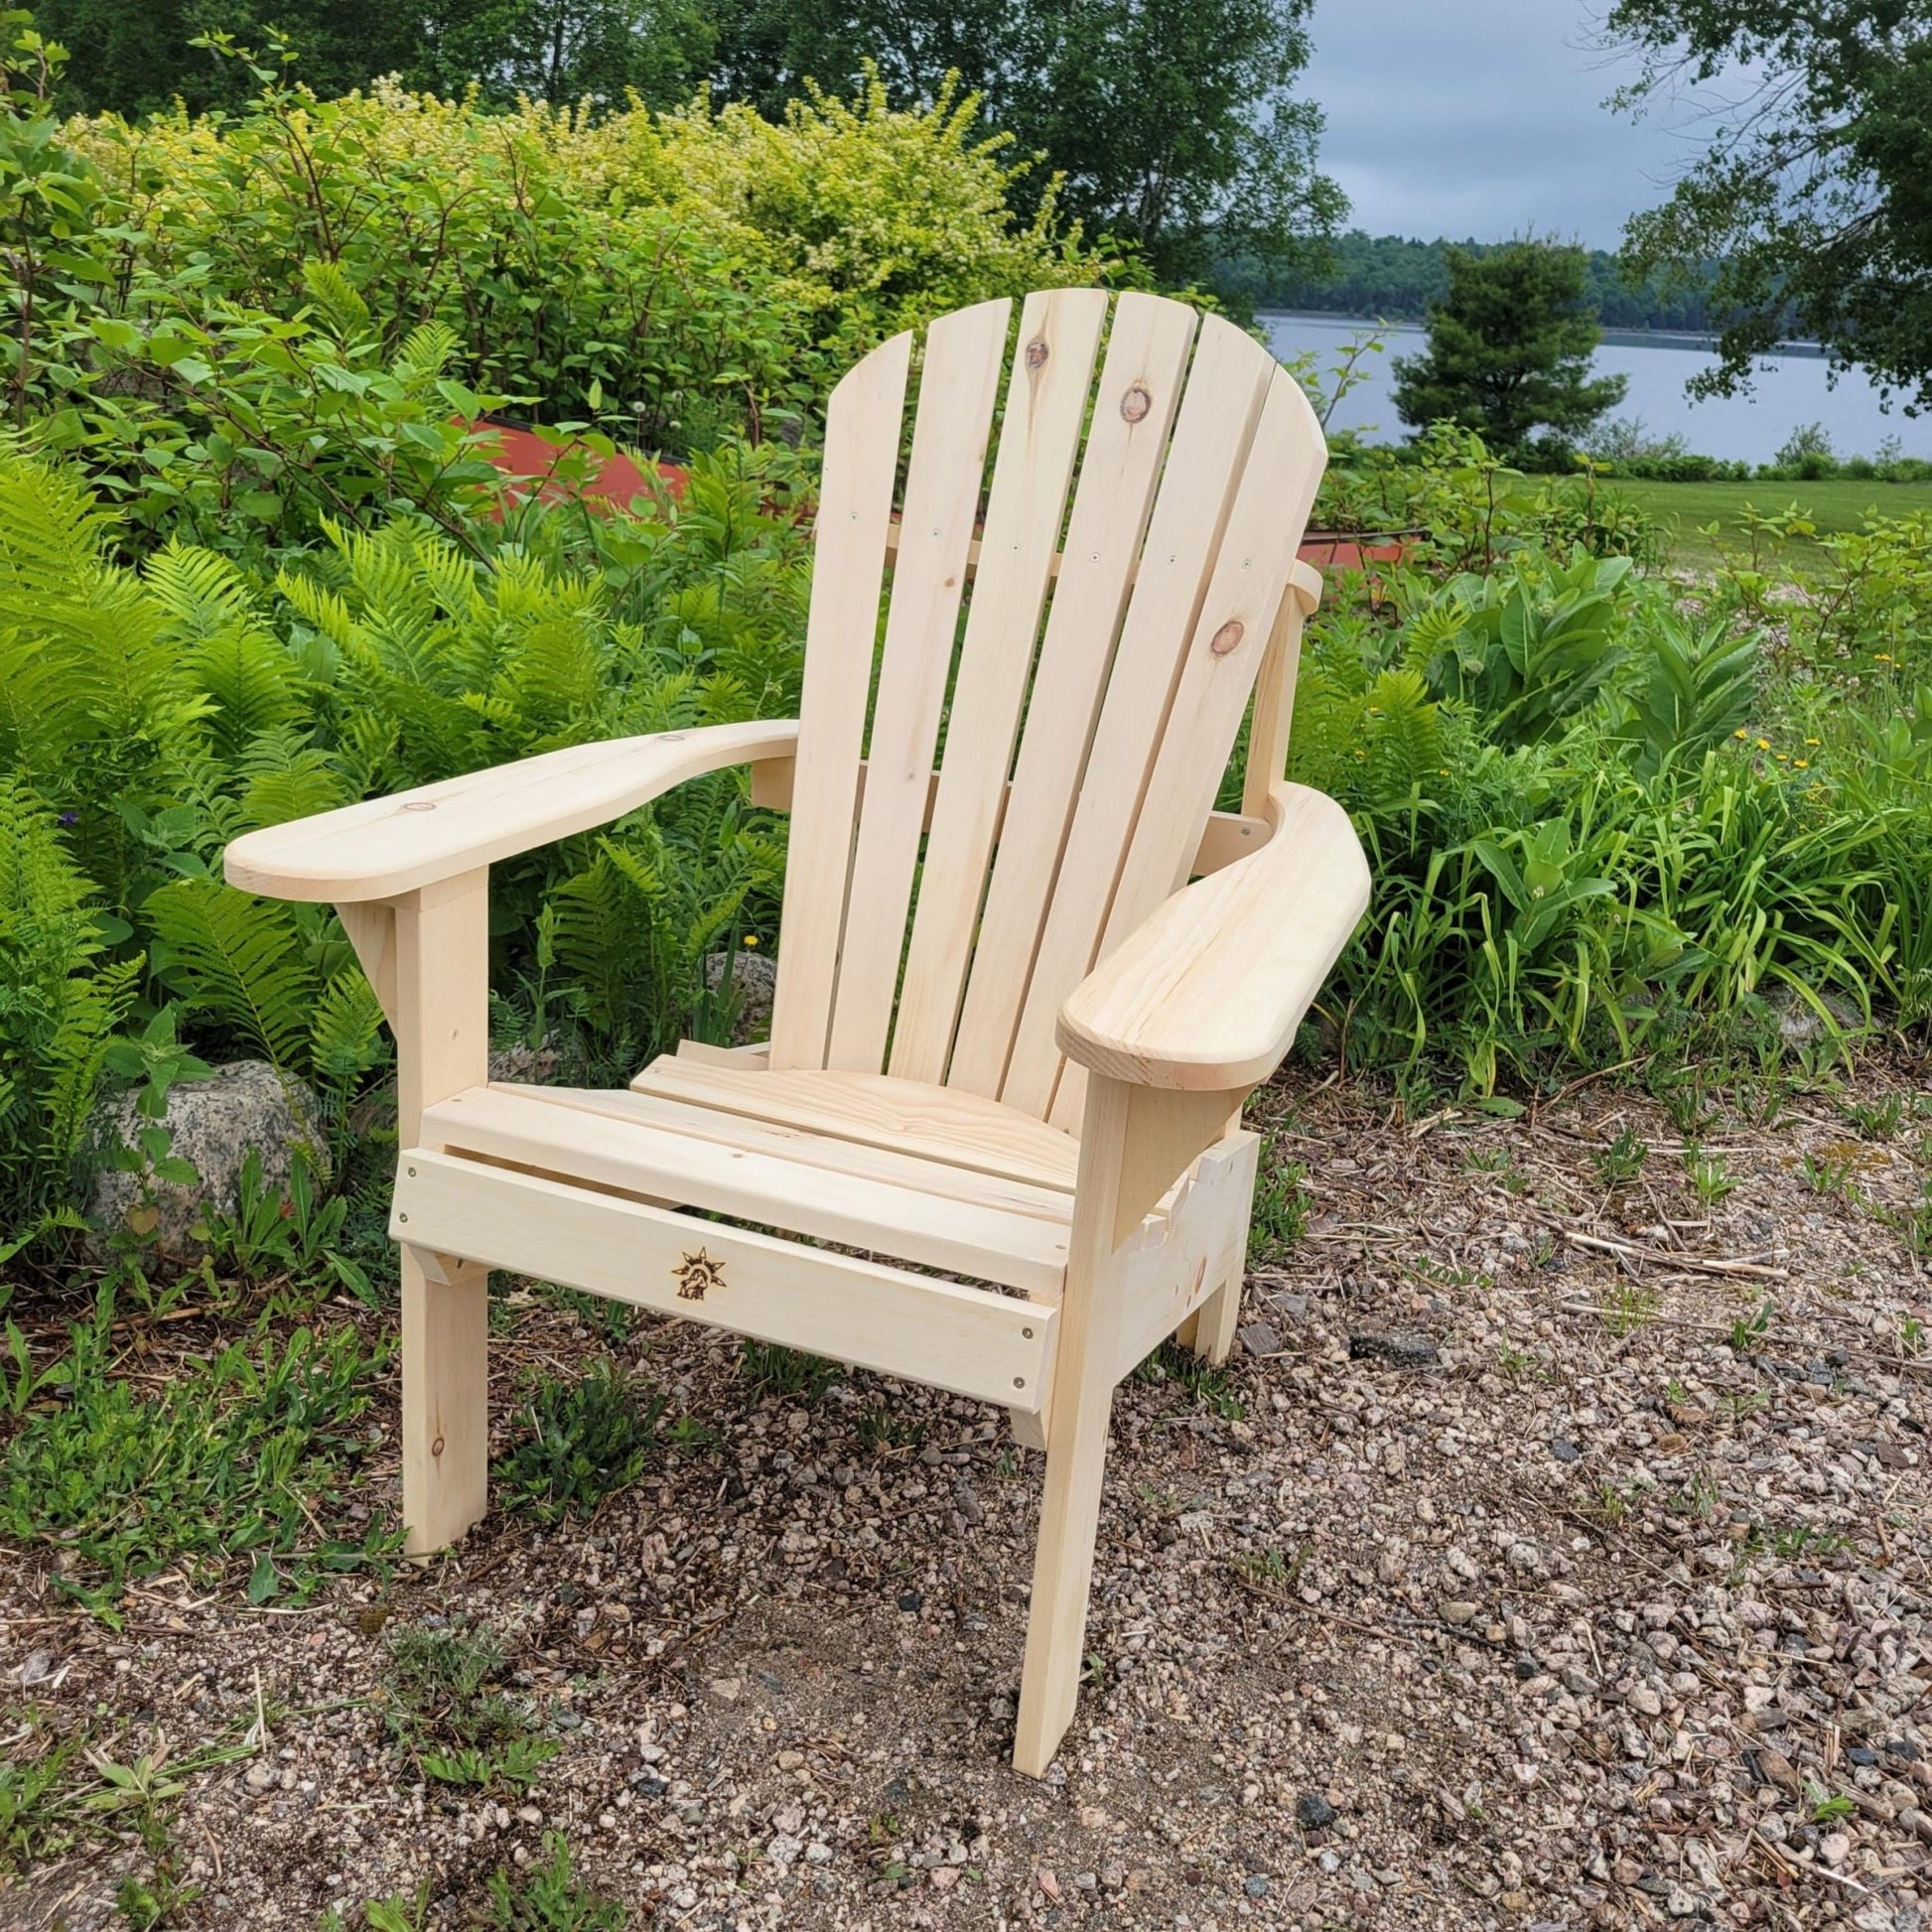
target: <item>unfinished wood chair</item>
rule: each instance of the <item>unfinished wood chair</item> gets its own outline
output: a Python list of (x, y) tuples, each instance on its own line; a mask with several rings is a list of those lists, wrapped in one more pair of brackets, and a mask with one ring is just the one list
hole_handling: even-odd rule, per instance
[[(1297, 383), (1237, 328), (1162, 298), (1060, 289), (1023, 303), (987, 484), (1014, 305), (995, 300), (940, 319), (924, 333), (908, 458), (901, 449), (913, 338), (899, 335), (859, 362), (830, 397), (800, 717), (586, 745), (247, 835), (225, 855), (235, 886), (337, 905), (398, 1041), (400, 1148), (391, 1232), (402, 1245), (403, 1505), (410, 1549), (429, 1552), (462, 1535), (486, 1509), (486, 1270), (507, 1269), (1002, 1405), (1047, 1460), (1014, 1763), (1041, 1774), (1074, 1713), (1113, 1387), (1168, 1335), (1222, 1361), (1235, 1326), (1258, 1143), (1238, 1125), (1243, 1097), (1274, 1070), (1367, 900), (1367, 868), (1345, 815), (1330, 799), (1283, 780), (1301, 634), (1320, 582), (1296, 556), (1326, 451)], [(485, 1073), (488, 866), (619, 817), (692, 775), (749, 762), (754, 800), (792, 814), (770, 1046), (681, 1046), (615, 1092), (492, 1083)], [(1211, 810), (1253, 694), (1242, 811)]]

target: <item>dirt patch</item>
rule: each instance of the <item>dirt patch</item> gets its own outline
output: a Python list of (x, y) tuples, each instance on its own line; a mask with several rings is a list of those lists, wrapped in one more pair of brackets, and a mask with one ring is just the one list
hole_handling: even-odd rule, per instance
[[(1927, 1268), (1904, 1236), (1927, 1182), (1919, 1119), (1863, 1139), (1834, 1098), (1802, 1097), (1772, 1121), (1701, 1124), (1702, 1178), (1654, 1102), (1591, 1085), (1524, 1120), (1449, 1112), (1417, 1124), (1383, 1095), (1299, 1084), (1259, 1096), (1277, 1161), (1304, 1164), (1314, 1211), (1304, 1239), (1250, 1276), (1242, 1351), (1221, 1381), (1129, 1379), (1118, 1396), (1080, 1711), (1052, 1776), (1035, 1784), (1008, 1770), (1041, 1466), (987, 1408), (852, 1375), (810, 1405), (749, 1391), (732, 1342), (694, 1328), (642, 1323), (612, 1352), (716, 1440), (682, 1442), (589, 1523), (544, 1530), (498, 1512), (453, 1557), (290, 1613), (163, 1577), (140, 1586), (119, 1633), (67, 1606), (30, 1551), (7, 1559), (0, 1643), (12, 1694), (73, 1727), (119, 1725), (119, 1753), (247, 1739), (254, 1752), (185, 1774), (166, 1829), (190, 1902), (168, 1923), (308, 1930), (326, 1909), (428, 1886), (428, 1925), (485, 1923), (487, 1875), (541, 1859), (546, 1831), (566, 1832), (581, 1875), (643, 1924), (722, 1926), (1526, 1927), (1683, 1923), (1897, 1929), (1932, 1921), (1927, 1557)], [(396, 1746), (383, 1687), (392, 1632), (439, 1618), (489, 1623), (511, 1658), (507, 1687), (558, 1749), (529, 1789), (478, 1792), (425, 1780)], [(536, 1370), (574, 1375), (604, 1343), (563, 1308), (526, 1308), (494, 1357), (500, 1443)], [(101, 1923), (88, 1912), (145, 1854), (132, 1837), (109, 1859), (27, 1874), (0, 1895), (0, 1927)]]

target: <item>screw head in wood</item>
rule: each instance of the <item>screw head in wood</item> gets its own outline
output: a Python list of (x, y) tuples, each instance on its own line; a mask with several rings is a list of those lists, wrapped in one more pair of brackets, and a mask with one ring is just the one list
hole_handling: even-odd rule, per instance
[(1025, 1378), (1017, 1376), (1014, 1379), (1014, 1385), (1016, 1389), (1023, 1389), (1026, 1385)]

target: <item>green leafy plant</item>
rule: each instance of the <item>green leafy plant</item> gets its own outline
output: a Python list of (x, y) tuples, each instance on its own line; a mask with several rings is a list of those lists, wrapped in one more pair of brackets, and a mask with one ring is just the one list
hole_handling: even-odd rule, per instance
[(350, 1325), (224, 1345), (208, 1359), (184, 1361), (166, 1387), (148, 1395), (109, 1371), (113, 1303), (105, 1292), (93, 1319), (72, 1324), (58, 1371), (70, 1396), (57, 1406), (31, 1407), (12, 1442), (0, 1485), (0, 1528), (29, 1545), (55, 1540), (64, 1554), (54, 1582), (113, 1624), (122, 1583), (177, 1564), (203, 1576), (242, 1562), (250, 1566), (249, 1593), (257, 1602), (286, 1591), (300, 1599), (332, 1572), (381, 1569), (400, 1539), (371, 1515), (360, 1527), (340, 1519), (369, 1443), (359, 1424), (383, 1350), (367, 1351)]
[(1613, 1189), (1635, 1179), (1647, 1157), (1647, 1146), (1634, 1129), (1626, 1126), (1611, 1140), (1593, 1152), (1592, 1160), (1602, 1185), (1607, 1189)]
[(740, 1372), (758, 1395), (815, 1404), (845, 1372), (840, 1365), (806, 1352), (748, 1339), (741, 1344)]
[(561, 1833), (545, 1833), (543, 1858), (515, 1876), (500, 1870), (490, 1878), (487, 1889), (489, 1918), (485, 1922), (494, 1932), (623, 1932), (629, 1919), (616, 1901), (597, 1893), (576, 1876), (569, 1848)]
[(446, 1783), (475, 1786), (529, 1784), (560, 1747), (538, 1733), (532, 1709), (500, 1688), (509, 1670), (509, 1658), (496, 1634), (483, 1623), (425, 1623), (404, 1626), (391, 1636), (385, 1673), (386, 1723), (393, 1738), (427, 1776)]
[(595, 1514), (609, 1496), (632, 1484), (659, 1446), (658, 1425), (665, 1403), (655, 1394), (643, 1403), (621, 1373), (605, 1362), (571, 1386), (545, 1379), (528, 1408), (532, 1434), (515, 1445), (496, 1464), (495, 1477), (506, 1497), (545, 1520), (556, 1521), (573, 1512), (585, 1518)]

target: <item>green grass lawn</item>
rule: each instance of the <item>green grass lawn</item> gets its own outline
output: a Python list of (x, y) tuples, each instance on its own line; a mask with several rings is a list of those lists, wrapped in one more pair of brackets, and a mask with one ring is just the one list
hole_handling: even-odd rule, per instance
[[(1740, 511), (1747, 504), (1764, 514), (1781, 514), (1795, 506), (1814, 523), (1820, 535), (1858, 529), (1868, 510), (1890, 517), (1932, 508), (1932, 483), (1900, 483), (1855, 480), (1681, 483), (1618, 480), (1614, 486), (1652, 512), (1667, 536), (1671, 564), (1685, 569), (1708, 569), (1716, 560), (1714, 548), (1701, 531), (1714, 523), (1721, 525), (1726, 544), (1742, 543)], [(1824, 560), (1816, 544), (1796, 542), (1787, 551), (1793, 563), (1813, 567)]]

